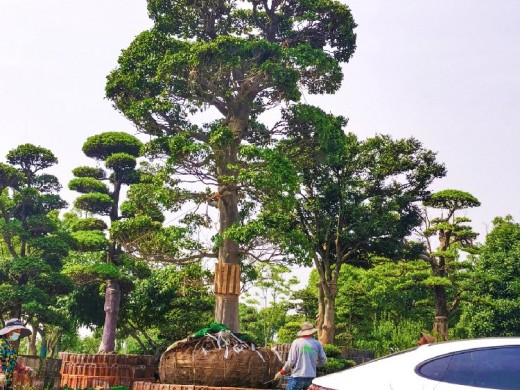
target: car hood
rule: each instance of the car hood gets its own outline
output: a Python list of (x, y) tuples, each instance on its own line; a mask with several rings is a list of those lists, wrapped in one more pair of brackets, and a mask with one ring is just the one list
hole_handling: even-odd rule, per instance
[(410, 384), (416, 380), (421, 379), (414, 372), (415, 366), (417, 362), (417, 354), (409, 353), (404, 353), (400, 355), (395, 355), (388, 359), (385, 358), (367, 363), (339, 372), (321, 377), (315, 378), (313, 382), (317, 385), (337, 390), (361, 388), (374, 389), (392, 389), (392, 384), (400, 383), (404, 382)]
[(313, 383), (317, 385), (337, 390), (368, 389), (397, 389), (401, 390), (408, 389), (415, 390), (425, 388), (432, 388), (438, 385), (437, 381), (425, 378), (415, 373), (417, 365), (429, 359), (437, 357), (454, 352), (466, 351), (471, 349), (511, 345), (520, 345), (520, 338), (487, 338), (483, 339), (472, 339), (429, 344), (418, 347), (363, 364), (340, 372), (316, 378)]

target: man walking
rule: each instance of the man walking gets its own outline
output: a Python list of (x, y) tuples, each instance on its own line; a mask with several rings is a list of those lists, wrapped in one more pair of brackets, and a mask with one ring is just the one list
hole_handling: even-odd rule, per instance
[(310, 322), (305, 322), (300, 325), (301, 330), (297, 334), (298, 338), (293, 341), (290, 348), (287, 361), (281, 370), (275, 376), (275, 380), (277, 380), (290, 371), (290, 376), (285, 390), (307, 390), (313, 380), (316, 376), (316, 368), (324, 365), (327, 360), (325, 353), (321, 344), (312, 336), (317, 330)]

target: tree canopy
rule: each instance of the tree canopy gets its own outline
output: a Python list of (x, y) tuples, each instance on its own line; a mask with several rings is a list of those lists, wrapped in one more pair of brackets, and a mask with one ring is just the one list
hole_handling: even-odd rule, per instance
[(436, 178), (442, 177), (445, 173), (444, 165), (436, 161), (435, 153), (426, 149), (415, 138), (395, 140), (388, 136), (380, 135), (360, 141), (353, 133), (346, 134), (344, 130), (347, 120), (327, 114), (318, 108), (305, 105), (298, 105), (284, 112), (286, 138), (281, 143), (281, 148), (296, 167), (301, 184), (296, 196), (296, 211), (281, 218), (284, 234), (280, 235), (282, 243), (288, 250), (310, 259), (320, 275), (320, 286), (318, 324), (322, 343), (332, 343), (334, 338), (334, 304), (338, 288), (339, 275), (342, 265), (348, 263), (369, 268), (373, 256), (384, 256), (391, 259), (402, 258), (405, 246), (405, 239), (422, 220), (418, 203), (429, 195), (428, 186)]
[[(283, 103), (298, 102), (304, 90), (311, 94), (332, 93), (339, 89), (343, 76), (341, 63), (348, 62), (356, 47), (355, 23), (348, 7), (337, 1), (327, 0), (268, 1), (248, 0), (175, 1), (149, 0), (148, 12), (155, 25), (149, 30), (141, 33), (120, 56), (117, 68), (107, 77), (106, 94), (118, 109), (137, 126), (138, 130), (153, 137), (147, 148), (149, 155), (160, 159), (162, 167), (171, 176), (189, 183), (189, 191), (174, 190), (176, 202), (214, 202), (218, 210), (218, 235), (214, 240), (218, 258), (215, 272), (216, 320), (225, 324), (235, 331), (239, 330), (238, 313), (239, 275), (236, 271), (255, 242), (241, 243), (227, 232), (232, 228), (246, 223), (258, 212), (249, 197), (290, 193), (294, 184), (283, 155), (269, 146), (277, 137), (277, 126), (270, 128), (258, 121), (260, 113)], [(217, 119), (208, 121), (202, 115), (202, 125), (193, 115), (208, 111), (208, 118), (218, 115)], [(219, 275), (234, 275), (223, 282), (219, 282)], [(201, 188), (191, 185), (196, 180)], [(210, 250), (198, 255), (207, 256)]]

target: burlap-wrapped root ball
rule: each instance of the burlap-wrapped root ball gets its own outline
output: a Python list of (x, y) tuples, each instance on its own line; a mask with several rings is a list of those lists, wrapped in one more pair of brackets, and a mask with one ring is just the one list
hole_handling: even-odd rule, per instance
[(256, 348), (253, 344), (242, 341), (230, 332), (221, 332), (217, 334), (209, 334), (197, 339), (185, 339), (172, 344), (163, 354), (160, 359), (159, 372), (161, 383), (226, 387), (273, 388), (276, 384), (273, 380), (274, 375), (281, 369), (282, 363), (276, 353), (267, 348)]

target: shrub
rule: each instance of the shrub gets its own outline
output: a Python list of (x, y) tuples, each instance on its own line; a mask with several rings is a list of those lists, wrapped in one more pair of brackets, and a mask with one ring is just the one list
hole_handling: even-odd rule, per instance
[(341, 351), (339, 347), (331, 344), (327, 344), (323, 346), (327, 359), (327, 363), (322, 367), (318, 367), (318, 375), (323, 375), (332, 373), (340, 371), (351, 367), (355, 365), (355, 362), (352, 360), (343, 358), (341, 355)]
[(322, 367), (318, 367), (318, 376), (329, 374), (343, 370), (351, 367), (357, 364), (353, 360), (347, 359), (340, 357), (328, 357), (327, 363)]

